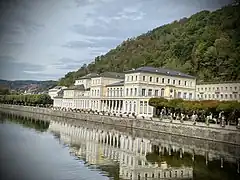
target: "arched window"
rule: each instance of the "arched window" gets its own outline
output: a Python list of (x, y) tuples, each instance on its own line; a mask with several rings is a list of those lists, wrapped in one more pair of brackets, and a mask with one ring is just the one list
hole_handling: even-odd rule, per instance
[(161, 97), (164, 97), (164, 88), (162, 88), (161, 91)]

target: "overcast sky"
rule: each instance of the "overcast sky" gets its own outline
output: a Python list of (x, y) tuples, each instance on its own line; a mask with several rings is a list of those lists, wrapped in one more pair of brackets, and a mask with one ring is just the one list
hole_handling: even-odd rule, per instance
[(228, 4), (230, 0), (0, 0), (0, 79), (14, 80), (19, 79), (45, 80), (50, 79), (56, 80), (64, 76), (67, 72), (79, 69), (82, 64), (92, 62), (97, 55), (104, 54), (127, 38), (139, 35), (148, 31), (154, 28), (181, 18), (189, 16), (204, 9), (209, 10), (214, 10)]

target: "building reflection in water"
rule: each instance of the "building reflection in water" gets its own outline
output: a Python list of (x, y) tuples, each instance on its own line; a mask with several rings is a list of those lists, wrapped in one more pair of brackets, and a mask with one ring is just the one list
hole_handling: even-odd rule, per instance
[[(49, 130), (60, 135), (61, 141), (67, 144), (71, 144), (71, 152), (75, 155), (85, 160), (90, 165), (104, 166), (111, 165), (119, 166), (119, 177), (123, 179), (164, 179), (193, 179), (193, 175), (194, 163), (180, 163), (184, 156), (189, 156), (190, 161), (194, 162), (196, 158), (199, 158), (194, 149), (188, 148), (186, 153), (184, 148), (180, 148), (173, 145), (166, 144), (161, 146), (155, 145), (149, 140), (147, 139), (129, 136), (114, 130), (106, 132), (106, 131), (95, 129), (90, 129), (86, 127), (78, 127), (68, 124), (52, 121), (49, 126)], [(213, 154), (209, 154), (206, 150), (205, 155), (205, 165), (207, 166), (209, 162), (215, 158)], [(222, 169), (224, 165), (224, 160), (222, 156), (220, 165)], [(237, 170), (239, 173), (239, 161), (237, 161)], [(158, 160), (160, 154), (163, 158)], [(176, 163), (177, 160), (180, 164)], [(189, 149), (192, 151), (189, 153)]]

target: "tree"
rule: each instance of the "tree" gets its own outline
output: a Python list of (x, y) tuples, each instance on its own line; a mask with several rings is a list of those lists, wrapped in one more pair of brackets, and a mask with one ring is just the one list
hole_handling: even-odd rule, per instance
[(240, 73), (239, 75), (240, 65), (239, 61), (240, 57), (240, 25), (239, 21), (240, 13), (240, 9), (239, 0), (234, 3), (213, 12), (206, 11), (202, 11), (193, 15), (190, 17), (161, 26), (154, 29), (135, 38), (131, 38), (123, 42), (115, 48), (111, 50), (103, 56), (95, 58), (92, 63), (88, 64), (85, 68), (80, 68), (78, 71), (69, 73), (59, 81), (59, 84), (68, 86), (73, 83), (75, 79), (90, 72), (97, 72), (114, 71), (121, 72), (142, 66), (166, 67), (184, 72), (196, 76), (199, 80), (220, 81), (231, 81), (240, 80)]

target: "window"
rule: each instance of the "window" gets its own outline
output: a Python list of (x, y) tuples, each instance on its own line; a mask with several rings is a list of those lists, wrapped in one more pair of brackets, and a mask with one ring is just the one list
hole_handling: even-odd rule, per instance
[(226, 100), (228, 97), (228, 95), (226, 93), (225, 96)]
[(178, 84), (181, 85), (181, 80), (179, 80)]
[(97, 93), (98, 97), (100, 94), (100, 90), (98, 90)]
[(148, 102), (146, 101), (144, 101), (144, 114), (147, 114), (147, 106)]
[(137, 96), (137, 88), (135, 88), (135, 96)]
[(124, 89), (120, 88), (120, 95), (122, 98), (123, 94), (123, 90)]
[(187, 86), (187, 81), (184, 82), (185, 86)]
[(128, 96), (128, 88), (126, 88), (126, 96)]
[(135, 80), (137, 81), (137, 76), (135, 76)]
[(231, 92), (232, 91), (232, 87), (230, 87)]
[(136, 112), (136, 101), (134, 101), (133, 111)]
[(114, 87), (113, 91), (113, 95), (115, 98), (116, 94), (115, 91), (116, 91)]
[(133, 94), (133, 89), (131, 87), (130, 92), (130, 96), (134, 95)]
[(235, 90), (237, 90), (237, 87), (234, 87)]
[(211, 88), (209, 86), (209, 91), (211, 91)]
[(211, 98), (211, 95), (209, 93), (208, 98)]
[(223, 87), (221, 87), (221, 91), (223, 91)]
[(216, 98), (219, 98), (219, 94), (218, 95), (217, 93)]
[(170, 84), (170, 79), (168, 79), (168, 84)]
[(178, 92), (178, 98), (181, 98), (181, 92)]
[(226, 92), (228, 88), (226, 86), (225, 88)]
[(158, 96), (158, 90), (155, 90), (155, 96)]
[(148, 92), (148, 96), (152, 96), (152, 89), (149, 89)]
[(230, 99), (232, 99), (232, 94), (230, 94)]
[(223, 99), (223, 94), (219, 95), (221, 96), (221, 99)]
[(205, 100), (207, 98), (207, 94), (205, 94)]
[(205, 88), (205, 91), (207, 91), (207, 88)]
[(212, 98), (215, 98), (215, 96), (216, 95), (212, 94)]
[(140, 114), (143, 114), (143, 101), (140, 101)]
[[(192, 99), (193, 98), (192, 93), (189, 93), (189, 99)], [(210, 95), (209, 94), (209, 96), (210, 96)]]
[(143, 76), (143, 81), (145, 81), (145, 76)]
[(164, 88), (162, 88), (161, 91), (161, 97), (164, 97)]
[(175, 84), (175, 80), (173, 80), (173, 84)]
[(142, 96), (145, 96), (146, 94), (146, 89), (142, 89)]
[(187, 94), (186, 91), (183, 95), (183, 98), (186, 99)]
[(234, 94), (234, 98), (237, 99), (237, 94)]
[(158, 84), (159, 79), (157, 76), (156, 81)]
[(117, 88), (117, 93), (116, 95), (118, 98), (119, 94), (119, 88)]
[(151, 78), (150, 76), (149, 81), (152, 82), (152, 77)]
[(163, 77), (162, 79), (162, 83), (165, 83), (165, 81)]

